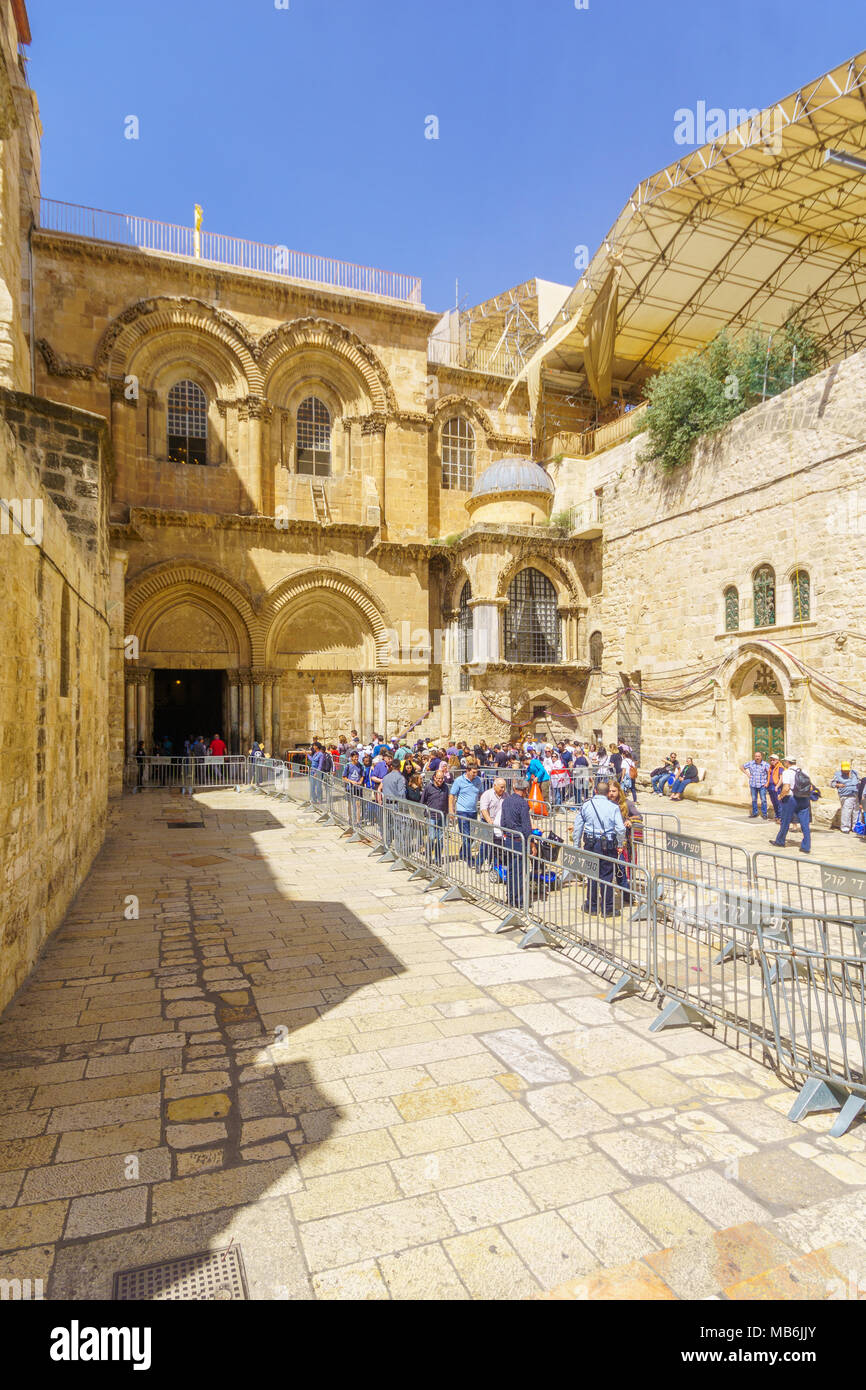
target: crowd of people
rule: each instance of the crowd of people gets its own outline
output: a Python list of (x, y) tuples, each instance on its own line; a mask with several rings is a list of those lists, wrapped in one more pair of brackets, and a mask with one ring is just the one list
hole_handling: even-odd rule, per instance
[[(565, 740), (553, 744), (532, 739), (488, 745), (483, 739), (471, 748), (464, 740), (437, 747), (430, 741), (387, 740), (377, 736), (365, 745), (354, 734), (329, 748), (314, 740), (310, 756), (311, 771), (340, 775), (350, 797), (349, 818), (363, 821), (364, 803), (355, 800), (366, 787), (375, 801), (385, 803), (415, 802), (439, 815), (431, 817), (434, 857), (442, 855), (442, 827), (449, 816), (456, 824), (459, 837), (458, 856), (468, 871), (503, 873), (511, 906), (523, 906), (523, 855), (510, 853), (527, 841), (536, 882), (551, 841), (562, 842), (554, 833), (545, 834), (532, 824), (558, 806), (575, 803), (572, 843), (603, 856), (602, 887), (588, 887), (591, 911), (612, 912), (615, 882), (627, 893), (629, 865), (634, 859), (633, 839), (639, 833), (640, 817), (636, 803), (638, 770), (631, 747), (625, 742), (604, 747)], [(492, 837), (479, 836), (472, 828), (480, 822), (492, 828)], [(322, 796), (314, 779), (312, 800)]]

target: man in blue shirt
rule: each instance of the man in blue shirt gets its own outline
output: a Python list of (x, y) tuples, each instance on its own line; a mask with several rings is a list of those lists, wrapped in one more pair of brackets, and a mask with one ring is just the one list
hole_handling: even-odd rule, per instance
[(324, 758), (324, 752), (318, 743), (314, 742), (311, 746), (310, 768), (311, 774), (311, 802), (319, 803), (325, 800), (325, 789), (322, 780), (322, 765)]
[(752, 809), (750, 813), (750, 819), (758, 816), (758, 798), (760, 794), (762, 818), (767, 819), (767, 789), (769, 778), (769, 767), (764, 763), (761, 751), (755, 753), (753, 759), (742, 765), (742, 770), (746, 773), (751, 794)]
[(613, 912), (613, 885), (616, 857), (625, 840), (626, 828), (618, 805), (608, 799), (609, 783), (603, 780), (597, 784), (594, 794), (579, 806), (575, 816), (572, 839), (574, 844), (598, 855), (596, 875), (587, 875), (587, 897), (583, 907), (585, 911), (607, 916)]
[(506, 871), (509, 906), (520, 909), (524, 907), (524, 877), (523, 868), (524, 858), (532, 833), (532, 825), (528, 802), (528, 783), (521, 778), (514, 781), (511, 791), (503, 797), (500, 816), (500, 828), (502, 832), (502, 857)]
[(357, 750), (353, 750), (343, 771), (343, 780), (347, 794), (348, 816), (350, 826), (355, 826), (360, 818), (360, 810), (361, 788), (364, 777), (364, 770), (360, 763), (359, 756)]
[(472, 841), (470, 830), (471, 823), (477, 820), (479, 799), (483, 789), (477, 780), (477, 768), (473, 760), (467, 761), (466, 769), (452, 784), (449, 795), (449, 811), (452, 816), (456, 814), (461, 836), (460, 858), (472, 867), (473, 863), (472, 850)]

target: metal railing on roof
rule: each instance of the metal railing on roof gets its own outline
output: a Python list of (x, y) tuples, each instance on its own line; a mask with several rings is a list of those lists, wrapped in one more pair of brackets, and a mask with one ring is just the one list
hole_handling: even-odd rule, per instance
[(571, 457), (588, 457), (610, 448), (628, 438), (634, 429), (644, 421), (647, 408), (645, 401), (613, 421), (593, 429), (580, 433), (560, 432), (550, 437), (547, 443), (547, 453), (553, 456), (561, 454)]
[(431, 336), (428, 340), (428, 361), (437, 365), (460, 368), (511, 378), (524, 366), (523, 360), (514, 355), (503, 350), (492, 352), (444, 339)]
[(288, 279), (421, 304), (421, 278), (292, 250), (286, 246), (267, 244), (203, 230), (199, 234), (198, 256), (195, 228), (43, 198), (40, 202), (39, 224), (41, 229), (157, 252), (171, 256), (197, 259), (244, 270), (256, 271)]

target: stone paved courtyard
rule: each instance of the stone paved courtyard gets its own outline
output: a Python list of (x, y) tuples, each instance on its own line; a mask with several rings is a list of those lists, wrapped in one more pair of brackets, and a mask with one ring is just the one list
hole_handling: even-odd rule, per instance
[[(866, 1290), (866, 1164), (863, 1125), (832, 1141), (826, 1114), (793, 1126), (785, 1117), (793, 1094), (765, 1067), (693, 1028), (649, 1035), (657, 1005), (638, 997), (607, 1004), (605, 980), (548, 948), (519, 951), (514, 934), (494, 935), (495, 918), (462, 902), (445, 904), (300, 809), (225, 790), (190, 799), (155, 791), (114, 805), (111, 835), (73, 907), (0, 1026), (0, 1278), (42, 1278), (48, 1298), (110, 1298), (116, 1271), (238, 1243), (252, 1297), (261, 1299), (840, 1298)], [(733, 810), (683, 804), (683, 829), (712, 821), (716, 835), (760, 847), (767, 830)]]

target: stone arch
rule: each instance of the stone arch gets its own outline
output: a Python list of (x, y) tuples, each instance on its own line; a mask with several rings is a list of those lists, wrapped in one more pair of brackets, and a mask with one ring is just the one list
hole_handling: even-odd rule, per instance
[(218, 573), (193, 564), (181, 565), (170, 563), (146, 572), (132, 581), (127, 592), (125, 612), (126, 633), (138, 637), (141, 652), (145, 653), (155, 625), (172, 609), (185, 604), (202, 611), (225, 636), (228, 654), (236, 666), (260, 665), (262, 648), (260, 625), (247, 598), (231, 581)]
[(437, 401), (433, 415), (433, 428), (437, 435), (441, 427), (447, 419), (457, 415), (466, 415), (479, 425), (488, 441), (497, 433), (486, 410), (470, 397), (456, 393), (441, 398)]
[(472, 584), (472, 579), (465, 565), (461, 563), (455, 563), (448, 576), (443, 595), (443, 610), (446, 615), (457, 610), (463, 588), (466, 583)]
[(260, 340), (257, 350), (258, 363), (264, 383), (269, 386), (275, 371), (289, 356), (306, 351), (337, 358), (362, 386), (374, 413), (393, 414), (397, 409), (396, 397), (386, 369), (376, 354), (351, 330), (331, 320), (312, 316), (287, 322), (267, 332)]
[(571, 604), (583, 602), (583, 597), (573, 576), (559, 563), (542, 556), (525, 555), (514, 559), (502, 569), (499, 576), (496, 597), (500, 599), (507, 598), (508, 589), (516, 576), (522, 569), (533, 568), (545, 575), (551, 582), (556, 590), (558, 602)]
[(392, 650), (392, 626), (371, 591), (354, 578), (338, 571), (313, 568), (302, 571), (283, 580), (266, 596), (261, 617), (264, 639), (264, 665), (272, 661), (283, 622), (281, 615), (303, 595), (311, 595), (317, 591), (337, 595), (338, 599), (351, 605), (365, 620), (373, 636), (377, 666), (387, 666)]
[(192, 297), (161, 296), (137, 301), (119, 314), (106, 328), (97, 347), (94, 363), (96, 371), (111, 378), (122, 378), (138, 347), (155, 336), (183, 330), (210, 341), (215, 348), (221, 348), (220, 359), (231, 366), (232, 378), (238, 395), (263, 394), (263, 377), (256, 359), (257, 351), (255, 341), (240, 322), (227, 313)]
[[(718, 735), (728, 744), (720, 750), (723, 763), (733, 769), (751, 755), (753, 721), (782, 720), (786, 747), (794, 747), (799, 736), (799, 702), (792, 698), (795, 683), (802, 683), (802, 675), (783, 653), (770, 644), (759, 641), (742, 643), (723, 674), (725, 697)], [(778, 690), (755, 689), (754, 677), (761, 666), (768, 668), (774, 680)]]

